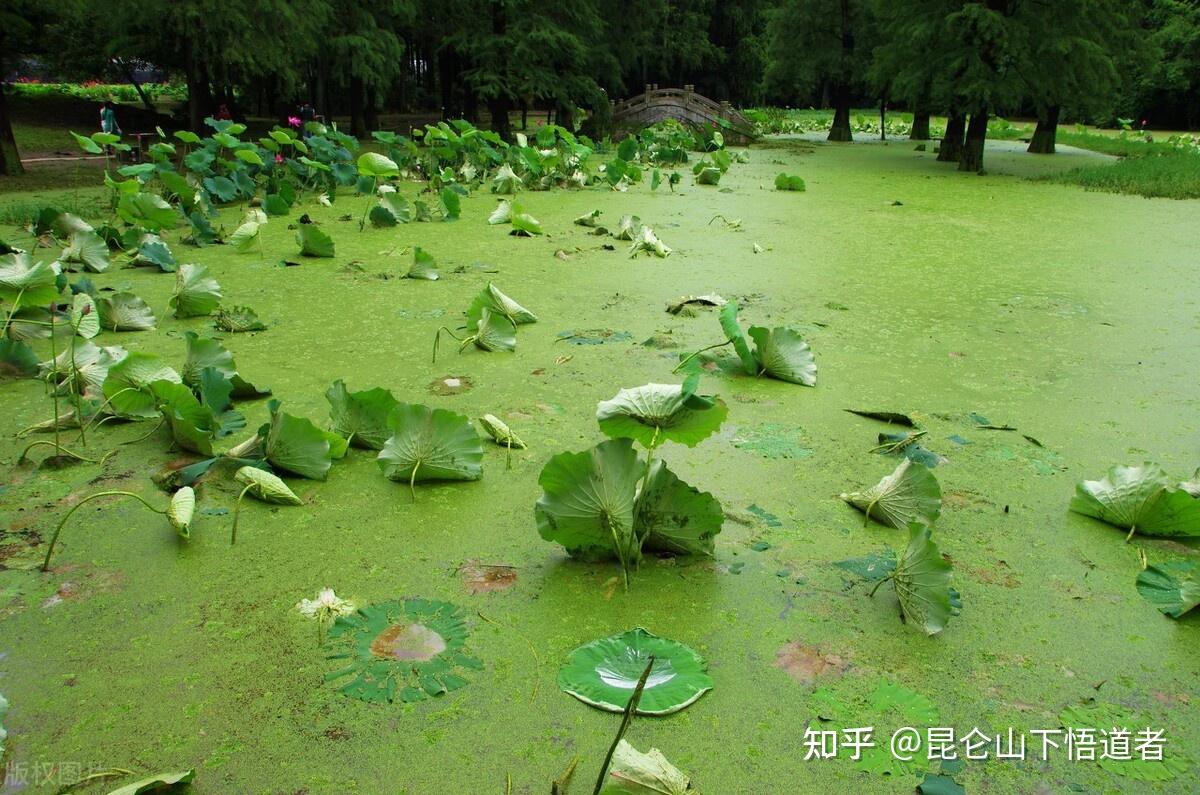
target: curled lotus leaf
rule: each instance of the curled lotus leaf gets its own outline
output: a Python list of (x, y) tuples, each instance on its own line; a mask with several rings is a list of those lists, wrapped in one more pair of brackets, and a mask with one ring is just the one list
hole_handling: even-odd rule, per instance
[(434, 409), (420, 404), (398, 403), (388, 419), (393, 434), (386, 441), (378, 456), (378, 463), (385, 476), (391, 480), (411, 483), (441, 480), (478, 480), (482, 474), (483, 447), (480, 438), (467, 417), (447, 409)]
[(1175, 563), (1166, 563), (1149, 566), (1137, 576), (1136, 587), (1140, 595), (1155, 606), (1162, 613), (1173, 618), (1179, 618), (1189, 611), (1200, 605), (1200, 565), (1195, 560)]
[(96, 302), (101, 326), (111, 331), (126, 331), (153, 330), (156, 325), (156, 320), (152, 309), (145, 301), (133, 293), (122, 291), (103, 296)]
[(637, 707), (637, 713), (643, 715), (668, 715), (684, 709), (712, 689), (713, 683), (707, 672), (707, 663), (697, 652), (682, 643), (655, 635), (641, 628), (596, 640), (576, 648), (561, 667), (558, 676), (559, 688), (587, 704), (611, 712), (624, 712), (641, 676), (653, 656), (654, 662)]
[(179, 266), (176, 272), (176, 283), (175, 290), (169, 301), (169, 306), (174, 309), (175, 317), (182, 318), (201, 316), (210, 314), (216, 309), (222, 298), (221, 288), (216, 279), (210, 276), (207, 268), (202, 265), (184, 263)]
[(925, 525), (932, 525), (941, 514), (941, 489), (934, 474), (924, 465), (905, 458), (893, 471), (874, 486), (862, 492), (854, 492), (840, 495), (842, 499), (864, 512), (868, 518), (889, 526), (902, 529), (915, 521)]
[(239, 468), (235, 474), (235, 480), (246, 485), (246, 493), (258, 499), (269, 503), (289, 505), (299, 505), (303, 502), (287, 485), (283, 480), (273, 473), (261, 468), (247, 465)]
[(1149, 536), (1200, 536), (1200, 500), (1189, 488), (1189, 483), (1180, 484), (1173, 481), (1160, 466), (1146, 462), (1141, 466), (1113, 466), (1102, 480), (1080, 482), (1070, 505), (1071, 511), (1095, 518), (1128, 531), (1131, 537), (1135, 532)]
[(158, 355), (134, 350), (108, 369), (102, 390), (113, 412), (118, 416), (137, 419), (151, 418), (158, 415), (158, 402), (150, 386), (155, 382), (163, 380), (182, 384), (182, 377)]
[(479, 418), (480, 424), (496, 443), (502, 446), (525, 450), (527, 446), (525, 442), (511, 430), (509, 426), (495, 415), (486, 414)]
[(910, 538), (907, 548), (898, 560), (892, 578), (902, 613), (906, 623), (931, 635), (941, 632), (951, 616), (958, 615), (961, 606), (957, 592), (950, 584), (952, 580), (952, 567), (941, 555), (931, 536), (930, 528), (913, 521), (909, 526)]
[(488, 309), (495, 315), (499, 315), (508, 319), (513, 325), (517, 325), (537, 322), (537, 317), (499, 289), (490, 281), (487, 286), (478, 294), (474, 298), (467, 312), (468, 319), (473, 324), (477, 324), (484, 308)]
[(601, 791), (601, 795), (692, 795), (689, 778), (666, 759), (657, 748), (651, 748), (645, 755), (639, 752), (625, 740), (621, 738), (613, 754), (605, 788)]
[(782, 381), (815, 387), (817, 378), (817, 369), (814, 357), (808, 345), (797, 331), (789, 327), (777, 327), (769, 330), (764, 327), (755, 326), (748, 329), (748, 334), (755, 344), (755, 355), (763, 370), (767, 375)]
[(186, 538), (190, 536), (190, 525), (194, 515), (196, 504), (196, 494), (191, 486), (183, 486), (172, 495), (166, 514), (170, 524), (182, 537)]
[(381, 388), (350, 392), (340, 378), (325, 393), (329, 403), (332, 428), (334, 432), (348, 439), (351, 446), (367, 449), (381, 450), (392, 432), (389, 422), (390, 414), (399, 403), (389, 390)]

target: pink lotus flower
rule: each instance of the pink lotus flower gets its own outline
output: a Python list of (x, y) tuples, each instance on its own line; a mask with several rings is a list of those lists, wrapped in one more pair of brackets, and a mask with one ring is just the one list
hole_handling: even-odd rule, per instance
[(282, 164), (284, 161), (284, 157), (279, 153), (275, 153), (275, 162), (278, 164)]
[(288, 116), (288, 122), (289, 126), (299, 128), (301, 125), (301, 118), (293, 116)]

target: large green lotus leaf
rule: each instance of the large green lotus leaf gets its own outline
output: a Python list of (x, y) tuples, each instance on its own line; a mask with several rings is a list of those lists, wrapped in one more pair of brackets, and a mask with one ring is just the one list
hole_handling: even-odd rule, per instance
[(558, 679), (560, 689), (588, 704), (613, 713), (624, 711), (643, 672), (653, 655), (654, 663), (637, 707), (637, 713), (643, 715), (668, 715), (686, 708), (712, 688), (713, 684), (707, 673), (707, 663), (693, 649), (676, 641), (654, 635), (641, 627), (621, 634), (596, 640), (575, 649), (560, 669)]
[(1071, 511), (1096, 518), (1121, 528), (1151, 536), (1200, 536), (1200, 501), (1187, 490), (1174, 483), (1158, 465), (1146, 463), (1139, 467), (1113, 466), (1102, 480), (1079, 483), (1070, 505)]
[(689, 778), (668, 761), (657, 748), (652, 748), (644, 755), (622, 738), (614, 751), (605, 786), (600, 795), (692, 795)]
[(56, 300), (60, 291), (57, 284), (59, 266), (55, 263), (50, 264), (39, 262), (35, 264), (27, 252), (11, 252), (0, 257), (0, 300), (7, 304), (10, 310), (25, 307), (45, 307)]
[(468, 320), (472, 326), (477, 324), (484, 308), (490, 310), (493, 314), (505, 317), (514, 325), (537, 322), (537, 317), (497, 288), (493, 283), (489, 282), (486, 288), (475, 296), (467, 312)]
[(180, 383), (164, 380), (152, 382), (150, 387), (158, 401), (159, 408), (170, 427), (175, 442), (180, 448), (208, 456), (213, 456), (212, 442), (215, 437), (216, 422), (211, 410), (200, 402), (188, 387)]
[(200, 371), (198, 384), (194, 388), (198, 394), (201, 403), (210, 409), (215, 419), (214, 434), (216, 438), (223, 438), (243, 429), (246, 424), (245, 416), (232, 409), (231, 394), (234, 388), (231, 379), (220, 370), (214, 367), (206, 367)]
[(158, 235), (146, 234), (139, 241), (137, 253), (131, 264), (136, 265), (151, 265), (157, 267), (163, 272), (175, 272), (178, 267), (178, 262), (168, 246)]
[(160, 356), (135, 350), (108, 369), (102, 388), (105, 398), (109, 400), (112, 412), (118, 416), (137, 419), (151, 418), (158, 414), (158, 400), (151, 388), (152, 384), (159, 381), (182, 383), (181, 377)]
[(763, 370), (771, 377), (787, 382), (810, 386), (816, 386), (817, 369), (813, 355), (808, 345), (803, 340), (798, 332), (789, 327), (778, 327), (769, 330), (765, 327), (753, 326), (747, 332), (756, 345), (755, 355)]
[(717, 431), (727, 415), (728, 409), (722, 400), (709, 400), (688, 394), (681, 385), (659, 384), (648, 384), (634, 388), (619, 390), (615, 398), (599, 402), (596, 415), (601, 431), (611, 438), (629, 437), (651, 450), (667, 440), (693, 447)]
[(522, 236), (532, 236), (544, 234), (539, 221), (524, 210), (520, 204), (514, 201), (510, 211), (510, 222), (512, 226), (511, 234)]
[(748, 343), (737, 320), (738, 307), (736, 303), (730, 302), (721, 308), (719, 320), (726, 337), (732, 344), (744, 368), (748, 374), (756, 376), (762, 371), (760, 364), (752, 353)]
[(24, 341), (8, 339), (0, 339), (0, 378), (11, 377), (20, 378), (33, 377), (38, 373), (38, 359), (32, 348)]
[(110, 295), (101, 296), (97, 303), (100, 324), (103, 328), (114, 331), (126, 331), (153, 330), (157, 324), (151, 307), (138, 296), (130, 292), (117, 292)]
[(433, 281), (438, 279), (439, 275), (436, 269), (436, 260), (431, 254), (417, 245), (413, 251), (413, 262), (404, 278)]
[(184, 383), (194, 388), (199, 385), (199, 374), (205, 368), (212, 367), (220, 371), (231, 382), (233, 397), (242, 399), (262, 397), (271, 394), (271, 390), (257, 387), (243, 378), (238, 371), (232, 355), (217, 339), (201, 336), (188, 330), (185, 334), (187, 353), (182, 375)]
[(410, 223), (413, 219), (413, 209), (405, 197), (388, 186), (381, 186), (380, 191), (379, 205), (375, 209), (385, 211), (392, 219), (391, 225), (398, 223)]
[(721, 532), (724, 516), (720, 502), (710, 493), (701, 491), (685, 483), (672, 473), (661, 460), (654, 460), (645, 487), (638, 497), (635, 511), (637, 536), (643, 540), (642, 549), (680, 554), (713, 556), (714, 551), (714, 536)]
[(180, 772), (162, 773), (130, 783), (108, 793), (108, 795), (140, 795), (144, 793), (157, 792), (175, 788), (176, 785), (190, 783), (194, 777), (194, 769)]
[(388, 419), (393, 434), (385, 442), (378, 456), (378, 463), (384, 475), (391, 480), (411, 483), (438, 480), (478, 480), (482, 474), (483, 447), (478, 434), (467, 417), (447, 409), (434, 409), (422, 404), (398, 403)]
[(184, 318), (208, 315), (216, 309), (222, 298), (221, 288), (217, 281), (210, 276), (206, 266), (188, 263), (184, 263), (177, 269), (175, 290), (169, 301), (169, 306), (174, 309), (175, 318)]
[(340, 378), (324, 393), (330, 405), (332, 430), (347, 439), (352, 446), (365, 449), (381, 450), (392, 433), (388, 418), (399, 403), (388, 389), (376, 388), (350, 393)]
[(110, 369), (126, 355), (125, 350), (118, 346), (100, 348), (87, 341), (75, 343), (73, 350), (69, 348), (61, 353), (53, 362), (41, 363), (46, 378), (59, 385), (60, 394), (76, 392), (91, 397), (101, 394), (103, 385)]
[(442, 189), (439, 195), (441, 212), (444, 221), (449, 221), (455, 220), (460, 216), (461, 208), (461, 195), (451, 186), (447, 186)]
[(179, 212), (157, 194), (145, 193), (128, 193), (120, 198), (117, 208), (117, 213), (126, 223), (152, 231), (175, 228), (179, 220)]
[(86, 293), (79, 293), (74, 296), (70, 313), (70, 326), (76, 335), (84, 339), (93, 339), (100, 331), (100, 319), (96, 304), (93, 298)]
[(842, 494), (841, 498), (879, 522), (897, 528), (904, 528), (914, 521), (931, 526), (941, 514), (941, 491), (935, 476), (926, 466), (906, 458), (892, 472), (867, 491)]
[(300, 248), (300, 253), (305, 256), (327, 258), (333, 258), (335, 249), (333, 239), (315, 225), (310, 223), (302, 223), (297, 226), (296, 235), (296, 241)]
[(394, 161), (383, 155), (371, 151), (360, 156), (357, 161), (358, 170), (361, 175), (378, 179), (397, 176), (399, 172), (399, 167)]
[(277, 504), (297, 505), (302, 504), (301, 499), (276, 475), (258, 467), (252, 466), (244, 466), (239, 468), (235, 474), (235, 480), (248, 486), (247, 492), (256, 498), (266, 502)]
[(544, 492), (534, 508), (539, 533), (543, 539), (561, 544), (572, 557), (591, 561), (617, 558), (627, 569), (640, 561), (640, 541), (634, 529), (634, 512), (638, 479), (644, 471), (628, 437), (602, 442), (589, 450), (577, 453), (563, 452), (550, 459), (539, 476), (539, 484)]
[(950, 617), (958, 614), (960, 606), (957, 594), (951, 586), (952, 566), (942, 558), (932, 539), (930, 529), (917, 521), (909, 524), (910, 540), (904, 554), (899, 558), (892, 577), (902, 613), (906, 622), (932, 636), (943, 630)]
[(835, 562), (835, 566), (863, 578), (869, 582), (876, 582), (890, 578), (896, 567), (896, 554), (890, 547), (882, 551), (855, 558), (847, 559)]
[(308, 419), (294, 416), (278, 410), (278, 402), (272, 401), (271, 407), (272, 417), (264, 448), (265, 457), (274, 467), (299, 476), (324, 481), (331, 466), (332, 449), (329, 437)]
[(86, 270), (98, 273), (106, 271), (109, 266), (109, 250), (104, 240), (94, 232), (78, 231), (71, 235), (69, 245), (63, 252), (60, 259), (64, 261), (82, 264)]
[(484, 308), (475, 326), (476, 330), (472, 338), (475, 345), (480, 349), (491, 352), (503, 351), (508, 352), (514, 351), (516, 346), (515, 325), (503, 315), (493, 314), (489, 309)]
[(1136, 585), (1138, 592), (1164, 614), (1177, 619), (1200, 604), (1200, 564), (1194, 561), (1167, 563), (1149, 566), (1138, 575)]

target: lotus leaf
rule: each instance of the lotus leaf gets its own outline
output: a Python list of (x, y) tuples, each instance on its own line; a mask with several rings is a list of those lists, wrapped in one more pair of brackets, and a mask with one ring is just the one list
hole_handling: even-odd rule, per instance
[(841, 498), (865, 513), (868, 520), (873, 518), (883, 524), (902, 529), (915, 521), (927, 525), (933, 524), (941, 513), (941, 490), (936, 478), (928, 467), (906, 458), (900, 462), (894, 471), (873, 487), (865, 491), (842, 494)]

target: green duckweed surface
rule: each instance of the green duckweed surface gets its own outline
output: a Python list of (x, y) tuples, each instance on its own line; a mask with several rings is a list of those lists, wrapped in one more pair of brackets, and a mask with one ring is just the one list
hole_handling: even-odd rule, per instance
[[(636, 720), (627, 739), (660, 749), (706, 793), (911, 792), (925, 766), (864, 765), (848, 759), (802, 761), (805, 726), (873, 726), (889, 733), (903, 721), (867, 703), (883, 680), (927, 696), (943, 726), (985, 730), (1059, 728), (1062, 709), (1093, 699), (1142, 716), (1169, 736), (1168, 755), (1200, 747), (1196, 705), (1200, 619), (1168, 620), (1135, 593), (1139, 547), (1154, 562), (1195, 558), (1193, 547), (1139, 538), (1065, 510), (1076, 483), (1116, 464), (1154, 460), (1181, 477), (1195, 470), (1200, 439), (1200, 283), (1195, 279), (1198, 203), (1121, 197), (1004, 176), (963, 175), (908, 146), (815, 146), (789, 141), (758, 146), (714, 188), (604, 190), (521, 194), (549, 234), (522, 240), (484, 222), (496, 200), (482, 191), (463, 200), (462, 220), (357, 231), (365, 198), (341, 196), (333, 208), (305, 207), (336, 240), (336, 259), (298, 258), (287, 219), (273, 219), (263, 232), (268, 257), (172, 243), (181, 259), (209, 265), (230, 304), (250, 304), (271, 327), (265, 333), (224, 335), (243, 375), (274, 390), (286, 410), (326, 424), (325, 388), (340, 377), (353, 389), (386, 386), (400, 399), (502, 418), (528, 443), (506, 472), (504, 449), (488, 445), (481, 482), (418, 485), (415, 505), (406, 486), (383, 479), (370, 452), (352, 451), (323, 482), (289, 480), (305, 504), (289, 508), (246, 502), (236, 547), (227, 540), (237, 484), (222, 476), (204, 483), (190, 543), (133, 502), (88, 504), (66, 529), (51, 572), (0, 570), (0, 690), (8, 699), (9, 763), (197, 770), (193, 793), (505, 793), (544, 793), (576, 754), (582, 759), (570, 792), (586, 794), (620, 717), (586, 707), (556, 688), (557, 667), (576, 645), (638, 626), (691, 645), (709, 661), (715, 689), (681, 714)], [(622, 387), (668, 381), (679, 354), (722, 339), (713, 310), (673, 317), (664, 306), (681, 295), (713, 292), (741, 303), (744, 323), (798, 326), (809, 339), (820, 368), (817, 388), (712, 373), (703, 383), (731, 406), (723, 431), (692, 450), (669, 444), (661, 452), (679, 476), (720, 498), (728, 515), (712, 561), (647, 560), (622, 592), (615, 564), (578, 564), (536, 534), (537, 475), (550, 455), (599, 442), (594, 407)], [(846, 408), (908, 412), (925, 428), (946, 500), (934, 537), (953, 563), (965, 610), (935, 639), (901, 625), (890, 585), (874, 596), (831, 562), (905, 544), (904, 533), (864, 522), (837, 494), (875, 484), (897, 461), (869, 452), (884, 424), (844, 412)], [(462, 690), (413, 704), (367, 704), (336, 693), (314, 626), (294, 606), (326, 586), (362, 605), (414, 596), (454, 602), (468, 613), (467, 651), (485, 663)], [(0, 384), (0, 539), (7, 566), (31, 560), (71, 501), (102, 488), (128, 488), (166, 505), (149, 478), (172, 458), (165, 433), (118, 449), (105, 464), (54, 470), (17, 466), (17, 430), (50, 417), (51, 403), (34, 380)], [(955, 777), (971, 793), (1194, 791), (1196, 759), (1173, 779), (1149, 784), (1059, 756), (1042, 763), (1031, 750), (1026, 761), (970, 762)], [(515, 354), (430, 349), (438, 326), (452, 326), (489, 279), (541, 318), (519, 329)], [(92, 278), (100, 286), (129, 286), (157, 310), (157, 332), (104, 334), (96, 341), (183, 359), (185, 331), (212, 332), (211, 320), (165, 317), (172, 276), (116, 268)], [(596, 208), (612, 229), (622, 214), (638, 214), (674, 252), (668, 259), (628, 258), (625, 243), (591, 235), (571, 219)], [(466, 559), (517, 567), (513, 587), (472, 594), (458, 571)], [(438, 258), (441, 281), (400, 279), (417, 244)], [(144, 434), (149, 425), (108, 425), (88, 438), (95, 453)], [(774, 192), (778, 171), (803, 175), (807, 193)], [(447, 376), (469, 378), (471, 389), (435, 395), (430, 383)], [(240, 404), (252, 429), (268, 416), (261, 402)], [(979, 430), (971, 412), (1019, 431)], [(229, 209), (222, 220), (231, 232), (241, 211)]]

